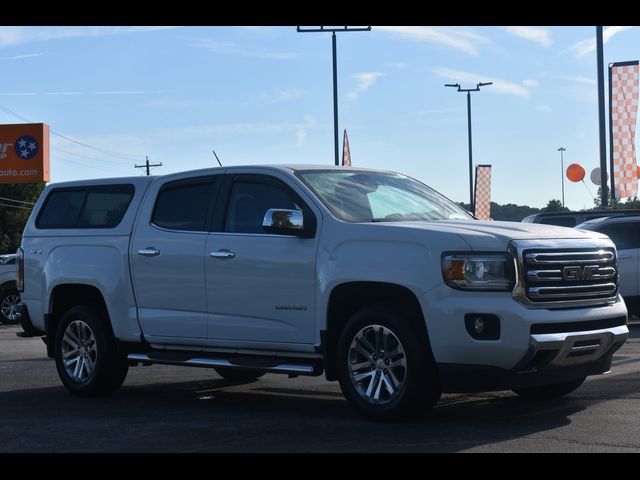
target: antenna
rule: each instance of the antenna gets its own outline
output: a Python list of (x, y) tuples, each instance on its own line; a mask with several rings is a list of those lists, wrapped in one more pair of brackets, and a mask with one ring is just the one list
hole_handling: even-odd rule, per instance
[(221, 168), (222, 166), (222, 164), (219, 159), (215, 151), (215, 150), (212, 149), (212, 151), (217, 161), (220, 166)]

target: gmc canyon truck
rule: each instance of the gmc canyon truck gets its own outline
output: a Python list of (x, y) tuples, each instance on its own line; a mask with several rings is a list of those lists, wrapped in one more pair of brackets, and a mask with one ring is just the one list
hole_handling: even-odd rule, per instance
[(613, 354), (628, 338), (627, 311), (619, 292), (615, 245), (603, 234), (547, 225), (475, 220), (465, 210), (419, 181), (397, 173), (347, 167), (299, 166), (245, 166), (201, 170), (161, 176), (91, 180), (47, 185), (26, 225), (18, 259), (18, 288), (34, 327), (40, 330), (64, 386), (78, 396), (106, 396), (121, 386), (131, 365), (163, 364), (213, 368), (225, 379), (251, 382), (267, 372), (294, 375), (325, 375), (328, 380), (338, 380), (345, 397), (358, 412), (378, 420), (413, 416), (435, 405), (442, 392), (472, 392), (510, 389), (525, 397), (554, 398), (576, 390), (587, 376), (609, 372)]

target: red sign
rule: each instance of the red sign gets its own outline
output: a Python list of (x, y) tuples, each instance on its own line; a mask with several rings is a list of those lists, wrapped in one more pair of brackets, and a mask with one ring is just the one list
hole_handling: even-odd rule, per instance
[(0, 184), (15, 183), (34, 183), (50, 181), (50, 155), (49, 128), (47, 124), (41, 123), (37, 124), (22, 124), (0, 125)]

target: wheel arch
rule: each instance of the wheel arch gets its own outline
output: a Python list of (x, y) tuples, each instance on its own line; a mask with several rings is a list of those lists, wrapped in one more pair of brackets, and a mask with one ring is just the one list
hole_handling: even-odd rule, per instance
[(364, 281), (357, 281), (343, 283), (335, 286), (330, 293), (327, 307), (326, 330), (325, 339), (323, 347), (324, 352), (326, 376), (328, 380), (337, 380), (336, 363), (336, 353), (338, 339), (342, 330), (352, 316), (365, 307), (380, 306), (390, 309), (399, 313), (410, 322), (425, 341), (430, 355), (432, 356), (425, 318), (418, 298), (414, 292), (405, 286), (392, 283)]
[(106, 324), (111, 335), (113, 335), (113, 331), (107, 306), (102, 292), (96, 286), (85, 284), (81, 284), (69, 283), (56, 285), (52, 290), (49, 297), (47, 321), (45, 323), (47, 346), (47, 353), (50, 358), (54, 358), (54, 348), (56, 331), (64, 313), (75, 306), (84, 305), (91, 305), (100, 313)]

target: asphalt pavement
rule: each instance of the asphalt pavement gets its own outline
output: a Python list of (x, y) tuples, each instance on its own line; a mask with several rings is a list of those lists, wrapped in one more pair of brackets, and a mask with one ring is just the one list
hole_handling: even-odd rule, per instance
[(581, 388), (562, 399), (551, 401), (524, 401), (511, 392), (498, 392), (475, 395), (444, 395), (440, 403), (424, 418), (415, 422), (387, 424), (371, 422), (354, 413), (344, 399), (336, 382), (328, 382), (322, 377), (299, 377), (291, 379), (270, 373), (252, 384), (231, 384), (220, 378), (213, 370), (166, 366), (132, 367), (123, 387), (109, 398), (89, 399), (77, 398), (68, 393), (59, 380), (53, 360), (47, 358), (43, 342), (38, 338), (23, 339), (15, 336), (20, 327), (0, 325), (0, 452), (640, 452), (640, 324), (631, 325), (631, 337), (615, 356), (611, 374), (589, 378)]

